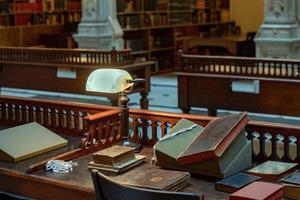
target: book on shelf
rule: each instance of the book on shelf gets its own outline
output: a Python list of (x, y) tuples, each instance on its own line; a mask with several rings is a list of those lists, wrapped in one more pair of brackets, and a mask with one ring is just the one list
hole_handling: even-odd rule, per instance
[(281, 200), (283, 196), (283, 187), (282, 185), (273, 183), (256, 181), (235, 192), (231, 194), (229, 199), (232, 200)]
[(16, 162), (39, 155), (47, 152), (53, 150), (60, 148), (67, 145), (68, 141), (39, 124), (35, 122), (31, 122), (33, 123), (29, 123), (11, 128), (5, 129), (0, 131), (0, 160), (12, 162)]
[(218, 190), (227, 192), (231, 193), (234, 192), (255, 181), (257, 181), (261, 179), (261, 177), (248, 174), (241, 172), (236, 174), (235, 174), (224, 179), (222, 179), (220, 180), (215, 183), (215, 188)]
[(248, 121), (246, 112), (215, 119), (212, 121), (205, 127), (200, 126), (186, 119), (182, 119), (173, 127), (171, 129), (169, 134), (156, 143), (154, 147), (155, 155), (158, 165), (169, 168), (182, 169), (192, 172), (215, 177), (223, 178), (231, 175), (250, 167), (252, 164), (252, 150), (250, 142), (246, 138), (244, 127)]
[(119, 175), (110, 177), (113, 180), (121, 184), (132, 186), (145, 188), (159, 190), (177, 191), (185, 187), (190, 184), (191, 176), (189, 172), (169, 170), (159, 168), (155, 166), (151, 166), (149, 163), (145, 163), (140, 166)]
[(115, 175), (126, 171), (142, 163), (145, 157), (146, 156), (140, 155), (136, 155), (133, 159), (112, 165), (107, 165), (95, 163), (94, 161), (89, 162), (88, 167), (88, 169), (96, 169), (100, 171), (105, 174), (110, 175)]
[(114, 145), (116, 146), (109, 147), (102, 150), (98, 151), (93, 154), (93, 157), (94, 163), (105, 165), (118, 165), (116, 164), (127, 162), (127, 161), (135, 159), (134, 148), (125, 146)]
[(246, 171), (249, 174), (260, 176), (264, 178), (265, 179), (273, 180), (277, 180), (281, 179), (285, 176), (295, 171), (298, 165), (297, 163), (292, 163), (276, 161), (267, 161), (254, 167)]

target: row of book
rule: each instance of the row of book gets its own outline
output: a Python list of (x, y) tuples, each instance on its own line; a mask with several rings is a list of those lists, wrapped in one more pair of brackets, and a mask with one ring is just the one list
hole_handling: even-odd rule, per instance
[(72, 22), (76, 22), (80, 21), (81, 16), (80, 13), (76, 13), (58, 14), (52, 13), (54, 14), (48, 14), (42, 15), (44, 14), (31, 13), (33, 14), (21, 14), (9, 16), (0, 16), (0, 25), (3, 26), (17, 25), (18, 26), (32, 25), (43, 24), (63, 24)]
[(245, 172), (238, 173), (216, 182), (214, 187), (218, 190), (228, 192), (233, 194), (230, 195), (230, 199), (261, 199), (265, 200), (270, 199), (281, 199), (284, 191), (284, 196), (293, 199), (300, 199), (300, 170), (296, 171), (298, 164), (296, 163), (292, 163), (273, 161), (267, 161), (250, 169)]
[(131, 12), (152, 11), (168, 11), (166, 10), (175, 11), (182, 11), (187, 10), (185, 11), (196, 9), (229, 9), (229, 1), (227, 0), (193, 0), (195, 1), (187, 0), (153, 0), (149, 1), (149, 0), (143, 2), (143, 5), (141, 0), (132, 0), (126, 1), (122, 0), (118, 0), (117, 3), (117, 11), (120, 12)]
[(16, 2), (2, 1), (0, 3), (0, 13), (33, 13), (48, 12), (75, 11), (81, 11), (81, 1), (79, 0), (68, 1), (66, 0), (65, 1), (61, 0), (33, 0), (29, 1), (14, 1)]

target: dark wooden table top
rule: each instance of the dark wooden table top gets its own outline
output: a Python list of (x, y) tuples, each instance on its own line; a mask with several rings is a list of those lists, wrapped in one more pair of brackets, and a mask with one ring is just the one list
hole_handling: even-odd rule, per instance
[[(90, 188), (88, 189), (93, 189), (93, 185), (90, 173), (88, 170), (88, 164), (92, 159), (92, 155), (88, 155), (72, 160), (78, 163), (78, 166), (74, 168), (72, 172), (68, 174), (59, 174), (42, 170), (34, 173), (34, 175), (45, 177), (58, 180), (67, 184), (77, 185), (81, 187)], [(215, 190), (214, 185), (215, 180), (202, 179), (204, 177), (196, 177), (192, 176), (191, 184), (187, 187), (181, 190), (187, 192), (194, 192), (200, 194), (204, 194), (205, 198), (209, 200), (211, 199), (222, 200), (228, 200), (229, 194)], [(144, 148), (140, 154), (146, 155), (146, 161), (150, 166), (150, 160), (152, 156), (152, 148)]]
[[(63, 174), (55, 173), (49, 171), (43, 170), (38, 171), (33, 173), (33, 175), (46, 178), (55, 180), (67, 185), (71, 185), (88, 190), (93, 190), (93, 184), (91, 176), (88, 170), (88, 164), (92, 159), (92, 155), (91, 154), (72, 160), (78, 163), (78, 166), (74, 167), (72, 172), (67, 174)], [(77, 148), (80, 142), (80, 138), (77, 137), (63, 136), (65, 138), (69, 141), (69, 144), (65, 147), (22, 161), (16, 163), (12, 163), (0, 161), (0, 166), (1, 168), (13, 170), (18, 172), (25, 173), (29, 166), (35, 163), (74, 149)], [(214, 182), (217, 181), (212, 179), (210, 180), (205, 179), (202, 177), (196, 177), (193, 175), (191, 180), (191, 184), (182, 190), (186, 192), (194, 192), (198, 194), (202, 194), (206, 197), (204, 198), (210, 200), (222, 200), (228, 199), (229, 194), (222, 192), (216, 191), (214, 187)], [(145, 148), (139, 153), (146, 156), (146, 164), (149, 164), (153, 154), (153, 148)], [(0, 127), (0, 130), (6, 128), (8, 127)]]

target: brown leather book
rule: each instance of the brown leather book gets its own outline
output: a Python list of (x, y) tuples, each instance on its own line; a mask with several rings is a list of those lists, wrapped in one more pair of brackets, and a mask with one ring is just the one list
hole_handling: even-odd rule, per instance
[(191, 176), (189, 172), (169, 170), (162, 169), (155, 166), (151, 166), (149, 163), (145, 163), (140, 166), (133, 169), (117, 176), (111, 176), (110, 178), (115, 181), (119, 183), (131, 186), (147, 188), (151, 189), (162, 190), (177, 191), (185, 187), (190, 184)]
[(178, 162), (184, 165), (207, 160), (210, 159), (214, 159), (220, 157), (224, 152), (227, 148), (240, 133), (244, 128), (247, 123), (248, 123), (249, 119), (246, 112), (231, 115), (219, 118), (210, 122), (204, 129), (201, 134), (198, 135), (194, 140), (187, 148), (187, 149), (180, 154), (177, 158)]
[(96, 152), (93, 155), (94, 164), (95, 163), (96, 163), (104, 165), (117, 165), (121, 163), (127, 162), (127, 161), (135, 159), (134, 148), (130, 147), (116, 145)]

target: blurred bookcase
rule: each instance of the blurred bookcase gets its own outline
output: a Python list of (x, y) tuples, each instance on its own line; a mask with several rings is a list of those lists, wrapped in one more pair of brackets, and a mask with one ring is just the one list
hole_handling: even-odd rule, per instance
[(178, 50), (182, 48), (183, 41), (193, 37), (206, 37), (229, 34), (235, 25), (234, 21), (230, 20), (229, 0), (117, 0), (117, 14), (119, 22), (124, 31), (125, 47), (131, 48), (136, 59), (141, 59), (154, 60), (156, 64), (151, 71), (156, 72), (162, 72), (174, 70), (175, 64), (175, 55)]
[(39, 25), (44, 24), (48, 25), (63, 24), (80, 21), (81, 15), (81, 0), (0, 0), (0, 26), (16, 26)]
[[(230, 19), (229, 0), (117, 0), (117, 17), (124, 32), (125, 48), (131, 48), (133, 51), (133, 56), (138, 60), (154, 60), (156, 64), (151, 71), (156, 72), (162, 72), (174, 70), (175, 64), (175, 53), (184, 46), (184, 41), (194, 37), (205, 37), (226, 35), (231, 33), (235, 25), (234, 21)], [(35, 29), (32, 39), (36, 41), (36, 35), (41, 32), (44, 32), (44, 28), (50, 26), (55, 27), (49, 33), (56, 33), (57, 26), (78, 23), (81, 17), (81, 0), (0, 0), (0, 27), (25, 27), (31, 27), (36, 24)], [(24, 44), (30, 44), (30, 41), (20, 43), (20, 46)], [(17, 34), (14, 38), (18, 38)]]

